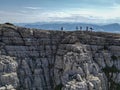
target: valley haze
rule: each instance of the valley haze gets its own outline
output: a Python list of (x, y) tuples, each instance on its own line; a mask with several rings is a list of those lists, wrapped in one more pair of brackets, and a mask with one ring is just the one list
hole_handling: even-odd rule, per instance
[(75, 31), (77, 26), (79, 31), (81, 26), (82, 28), (82, 30), (86, 30), (86, 27), (88, 27), (90, 31), (91, 26), (93, 29), (93, 31), (102, 32), (109, 32), (116, 33), (120, 33), (120, 24), (116, 23), (108, 24), (96, 24), (82, 23), (78, 23), (70, 22), (72, 23), (68, 22), (38, 22), (34, 23), (15, 23), (15, 25), (22, 26), (28, 28), (45, 29), (43, 30), (60, 30), (61, 28), (62, 27), (63, 27), (65, 31)]

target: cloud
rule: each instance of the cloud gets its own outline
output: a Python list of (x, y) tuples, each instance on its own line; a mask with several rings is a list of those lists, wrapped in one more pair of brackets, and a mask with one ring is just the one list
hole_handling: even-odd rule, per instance
[(78, 15), (72, 15), (68, 17), (50, 17), (48, 18), (52, 21), (57, 21), (70, 22), (79, 22), (92, 23), (104, 23), (104, 21), (105, 20), (94, 17), (88, 17), (84, 16), (80, 15), (82, 16)]
[(103, 23), (116, 22), (120, 23), (120, 5), (115, 3), (113, 6), (108, 6), (110, 7), (102, 9), (100, 8), (87, 8), (89, 7), (83, 8), (72, 8), (61, 10), (63, 9), (59, 10), (46, 10), (40, 7), (25, 7), (19, 11), (11, 11), (13, 12), (9, 11), (10, 12), (4, 11), (0, 11), (0, 22), (9, 22), (7, 21), (12, 22), (18, 23), (27, 22), (52, 22), (56, 21), (73, 22), (79, 22), (96, 23)]
[(43, 9), (41, 7), (23, 7), (26, 9), (36, 10)]

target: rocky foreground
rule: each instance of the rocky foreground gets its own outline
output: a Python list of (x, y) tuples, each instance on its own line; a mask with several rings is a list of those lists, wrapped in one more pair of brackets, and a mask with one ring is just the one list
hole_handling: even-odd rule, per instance
[(15, 26), (10, 24), (1, 24), (0, 27), (0, 90), (120, 90), (120, 34), (106, 33), (101, 32), (79, 31), (51, 31), (31, 29), (20, 27)]

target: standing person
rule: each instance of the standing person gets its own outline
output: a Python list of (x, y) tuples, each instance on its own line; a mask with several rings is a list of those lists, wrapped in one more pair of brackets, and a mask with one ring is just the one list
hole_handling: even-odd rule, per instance
[(76, 26), (76, 30), (78, 30), (78, 26)]
[(82, 27), (80, 25), (80, 29), (82, 32)]
[(93, 29), (94, 28), (90, 27), (90, 30), (93, 31)]
[(61, 27), (61, 31), (63, 31), (63, 27)]
[(86, 31), (88, 31), (88, 25), (86, 28)]

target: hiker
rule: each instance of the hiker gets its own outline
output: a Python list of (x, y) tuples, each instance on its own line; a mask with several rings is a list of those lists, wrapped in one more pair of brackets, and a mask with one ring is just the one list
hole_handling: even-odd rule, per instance
[(88, 25), (86, 28), (86, 31), (88, 31)]
[(94, 30), (91, 26), (90, 29), (92, 32)]
[(78, 30), (78, 26), (76, 26), (76, 30)]
[(61, 27), (61, 31), (63, 31), (63, 27)]
[(82, 30), (82, 27), (80, 25), (80, 30)]

